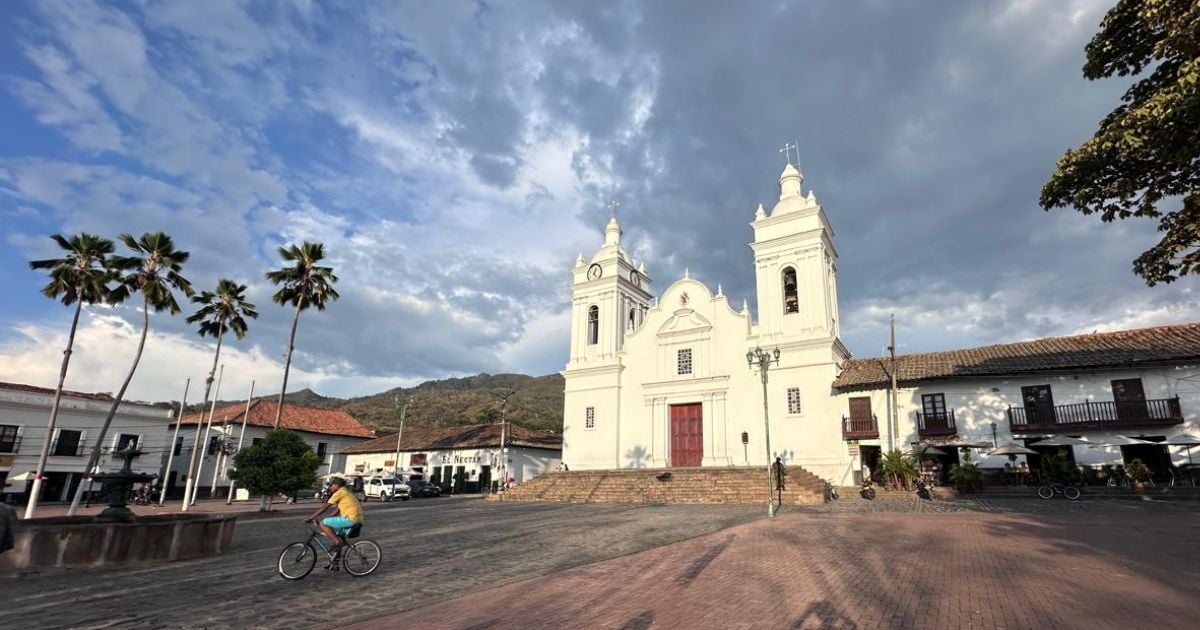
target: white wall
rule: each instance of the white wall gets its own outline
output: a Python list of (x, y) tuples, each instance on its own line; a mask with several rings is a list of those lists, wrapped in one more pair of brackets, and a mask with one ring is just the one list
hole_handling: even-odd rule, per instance
[[(10, 477), (35, 470), (42, 446), (46, 438), (46, 429), (53, 398), (52, 394), (25, 392), (0, 388), (0, 425), (17, 425), (20, 444), (16, 453), (0, 453), (0, 471), (7, 472)], [(160, 467), (160, 458), (165, 451), (168, 438), (169, 410), (142, 405), (123, 403), (115, 416), (102, 446), (112, 452), (121, 434), (137, 435), (142, 455), (133, 460), (133, 469), (158, 474)], [(104, 420), (111, 406), (111, 402), (76, 398), (65, 396), (61, 398), (53, 441), (62, 429), (82, 431), (79, 456), (51, 456), (47, 459), (46, 472), (81, 474), (94, 447)], [(100, 458), (99, 469), (104, 472), (117, 471), (124, 463), (106, 454)], [(15, 482), (6, 490), (17, 493), (24, 491), (23, 483)]]
[[(498, 448), (488, 448), (451, 449), (405, 452), (401, 453), (399, 467), (404, 471), (412, 471), (414, 456), (424, 456), (425, 465), (417, 462), (416, 466), (423, 466), (427, 479), (435, 466), (464, 466), (471, 481), (478, 481), (482, 466), (491, 466), (492, 480), (499, 480), (500, 457)], [(561, 451), (520, 447), (508, 447), (508, 471), (519, 483), (556, 468), (561, 461)], [(388, 463), (395, 461), (395, 452), (359, 453), (346, 455), (346, 471), (351, 472), (362, 466), (362, 471), (367, 473), (379, 470), (390, 471), (394, 465)]]
[[(370, 438), (343, 436), (295, 431), (316, 452), (320, 443), (326, 443), (325, 456), (317, 474), (321, 475), (345, 470), (345, 457), (339, 451)], [(220, 470), (217, 472), (218, 456), (206, 455), (207, 450), (203, 440), (203, 429), (199, 431), (201, 441), (199, 460), (203, 460), (203, 466), (200, 473), (199, 484), (201, 488), (211, 489), (214, 481), (214, 471), (217, 471), (216, 487), (226, 487), (230, 484), (229, 472), (235, 468), (232, 455), (220, 457)], [(186, 480), (186, 471), (190, 461), (191, 452), (197, 433), (196, 425), (183, 425), (178, 434), (184, 440), (181, 452), (173, 457), (170, 469), (176, 473), (176, 488), (183, 488)], [(226, 436), (236, 444), (241, 430), (241, 424), (213, 425), (210, 436)], [(247, 425), (242, 448), (249, 448), (255, 439), (263, 439), (270, 428)]]
[[(1111, 380), (1141, 378), (1146, 399), (1158, 399), (1179, 396), (1185, 424), (1161, 427), (1106, 430), (1076, 429), (1063, 432), (1099, 443), (1121, 434), (1131, 437), (1146, 436), (1166, 437), (1179, 432), (1198, 429), (1197, 414), (1200, 409), (1200, 366), (1180, 365), (1132, 370), (1082, 370), (1077, 373), (1005, 378), (935, 381), (898, 389), (898, 448), (908, 448), (918, 440), (915, 413), (921, 410), (921, 395), (939, 393), (945, 394), (947, 410), (954, 409), (958, 437), (990, 443), (993, 439), (991, 423), (996, 423), (996, 441), (1000, 444), (1048, 434), (1021, 433), (1015, 436), (1011, 432), (1007, 411), (1010, 407), (1024, 407), (1020, 387), (1050, 384), (1054, 405), (1113, 400)], [(889, 443), (887, 420), (887, 391), (882, 389), (865, 392), (848, 392), (837, 395), (838, 421), (849, 412), (849, 397), (868, 396), (872, 399), (872, 409), (879, 419), (880, 439), (860, 441), (867, 445), (882, 445), (886, 451)], [(1073, 449), (1077, 464), (1091, 466), (1123, 463), (1119, 448), (1099, 449), (1076, 445)], [(1003, 456), (976, 460), (984, 467), (1001, 467), (1009, 460)], [(1186, 451), (1179, 447), (1170, 449), (1175, 465), (1187, 462)], [(1200, 454), (1194, 447), (1193, 457)]]

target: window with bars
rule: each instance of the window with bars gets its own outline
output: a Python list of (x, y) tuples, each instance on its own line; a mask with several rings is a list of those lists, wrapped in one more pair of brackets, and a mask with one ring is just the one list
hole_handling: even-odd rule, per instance
[(18, 437), (18, 431), (19, 427), (15, 425), (0, 425), (0, 453), (16, 453), (19, 444)]
[(327, 448), (327, 443), (319, 442), (317, 446), (316, 453), (319, 460), (324, 464)]
[(585, 425), (585, 429), (595, 429), (595, 407), (586, 407)]
[(787, 388), (787, 392), (788, 414), (801, 414), (802, 412), (800, 388), (797, 387)]
[(121, 433), (118, 437), (116, 445), (116, 451), (123, 451), (137, 448), (140, 436), (133, 434), (125, 434)]
[(687, 348), (677, 350), (677, 373), (680, 375), (689, 375), (693, 373), (693, 364), (692, 349)]

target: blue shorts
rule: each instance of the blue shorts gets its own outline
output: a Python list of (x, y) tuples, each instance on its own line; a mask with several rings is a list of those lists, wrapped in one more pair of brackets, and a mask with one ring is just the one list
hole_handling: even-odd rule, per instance
[(323, 524), (335, 530), (336, 533), (344, 534), (357, 523), (344, 516), (335, 516), (333, 517), (327, 517), (322, 520)]

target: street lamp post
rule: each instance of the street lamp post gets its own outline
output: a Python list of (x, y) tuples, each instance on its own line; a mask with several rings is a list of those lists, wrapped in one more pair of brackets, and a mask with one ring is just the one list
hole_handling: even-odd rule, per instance
[(767, 385), (769, 369), (772, 363), (778, 367), (780, 354), (779, 348), (775, 348), (773, 352), (767, 352), (756, 346), (756, 348), (747, 352), (746, 356), (748, 365), (753, 370), (756, 364), (760, 374), (763, 390), (764, 432), (764, 441), (766, 453), (768, 516), (773, 517), (776, 512), (776, 507), (772, 497), (772, 469), (769, 422)]

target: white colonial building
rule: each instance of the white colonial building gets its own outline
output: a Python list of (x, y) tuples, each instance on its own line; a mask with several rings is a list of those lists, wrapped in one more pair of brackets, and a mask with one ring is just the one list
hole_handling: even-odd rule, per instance
[[(1058, 433), (1089, 434), (1099, 443), (1123, 431), (1157, 441), (1195, 422), (1200, 396), (1200, 325), (1065, 338), (899, 358), (896, 427), (888, 427), (890, 376), (887, 359), (854, 360), (839, 338), (835, 235), (824, 210), (795, 167), (787, 165), (780, 178), (780, 198), (768, 214), (760, 204), (752, 222), (758, 314), (755, 320), (745, 301), (736, 308), (718, 286), (715, 292), (686, 273), (653, 300), (644, 266), (634, 264), (621, 246), (621, 230), (614, 216), (605, 228), (603, 246), (586, 262), (581, 254), (572, 271), (572, 333), (565, 379), (563, 461), (573, 469), (763, 465), (777, 457), (836, 483), (851, 484), (883, 449), (907, 450), (917, 442), (937, 440), (956, 458), (956, 446), (1035, 439)], [(1124, 456), (1181, 462), (1182, 450), (1142, 445), (1129, 450), (1073, 447), (1077, 464), (1119, 463)], [(758, 370), (747, 364), (747, 353), (759, 348), (779, 355), (767, 382), (771, 454), (765, 449), (764, 393)]]
[[(205, 497), (228, 488), (231, 482), (229, 474), (234, 468), (233, 458), (240, 442), (243, 449), (259, 443), (274, 426), (278, 402), (268, 399), (253, 399), (250, 403), (240, 402), (216, 408), (213, 412), (211, 428), (200, 425), (202, 414), (192, 414), (184, 417), (174, 444), (166, 486), (169, 497), (181, 497), (184, 491), (192, 450), (199, 434), (202, 451), (198, 454), (198, 496)], [(376, 434), (344, 411), (313, 408), (285, 403), (280, 428), (293, 430), (313, 449), (321, 463), (317, 475), (343, 470), (346, 457), (340, 452), (345, 448), (374, 438)], [(208, 414), (203, 414), (204, 421), (208, 422)]]
[(511, 477), (514, 482), (520, 483), (557, 468), (561, 461), (561, 436), (550, 432), (533, 430), (509, 424), (503, 434), (503, 458), (501, 449), (502, 433), (499, 423), (444, 427), (408, 427), (401, 434), (384, 436), (343, 449), (340, 453), (347, 459), (344, 472), (363, 474), (392, 474), (397, 470), (407, 477), (424, 478), (444, 489), (454, 488), (454, 492), (478, 492), (499, 487), (504, 476)]
[[(26, 500), (21, 495), (29, 491), (41, 450), (46, 441), (47, 423), (54, 396), (54, 389), (12, 383), (0, 383), (0, 487), (6, 479), (11, 485), (0, 491), (12, 500)], [(64, 391), (61, 398), (55, 429), (50, 437), (50, 447), (39, 501), (69, 501), (83, 474), (113, 400), (112, 395)], [(170, 409), (122, 401), (101, 446), (103, 453), (96, 472), (116, 472), (125, 462), (112, 458), (111, 452), (135, 443), (142, 454), (132, 462), (135, 470), (158, 474), (169, 441)]]

